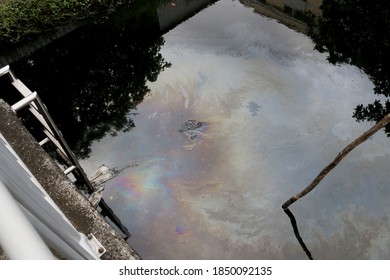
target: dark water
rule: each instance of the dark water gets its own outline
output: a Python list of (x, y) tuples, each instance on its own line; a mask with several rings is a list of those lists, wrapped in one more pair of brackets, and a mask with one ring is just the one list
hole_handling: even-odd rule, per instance
[[(309, 259), (386, 259), (390, 257), (388, 167), (390, 150), (385, 135), (378, 134), (353, 152), (309, 195), (292, 206), (288, 215), (282, 211), (281, 204), (292, 195), (304, 188), (339, 151), (367, 128), (368, 124), (356, 123), (351, 116), (355, 105), (371, 100), (372, 84), (358, 69), (350, 66), (332, 66), (326, 60), (326, 56), (313, 50), (313, 44), (306, 36), (258, 14), (238, 1), (221, 0), (162, 35), (160, 28), (162, 10), (139, 8), (136, 14), (124, 11), (103, 24), (91, 24), (56, 41), (29, 57), (10, 66), (31, 89), (38, 91), (69, 141), (79, 156), (87, 174), (102, 164), (120, 168), (135, 160), (140, 165), (126, 169), (106, 184), (105, 198), (132, 233), (129, 243), (146, 259)], [(202, 124), (185, 130), (189, 120)]]
[(160, 71), (168, 65), (159, 53), (160, 48), (164, 41), (160, 34), (157, 16), (148, 10), (136, 17), (129, 10), (99, 24), (91, 23), (39, 50), (29, 57), (12, 64), (12, 68), (20, 79), (33, 90), (37, 90), (43, 99), (67, 140), (78, 156), (83, 157), (88, 156), (91, 142), (100, 138), (109, 133), (114, 134), (118, 131), (129, 131), (134, 125), (132, 121), (128, 116), (129, 111), (137, 106), (148, 92), (146, 80), (155, 80)]

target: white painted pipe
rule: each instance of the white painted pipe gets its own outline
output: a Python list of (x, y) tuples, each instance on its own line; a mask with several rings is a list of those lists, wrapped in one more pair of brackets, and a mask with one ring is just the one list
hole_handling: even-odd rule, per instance
[(6, 66), (5, 66), (1, 68), (0, 69), (0, 77), (8, 73), (9, 73), (9, 68), (10, 70), (9, 65), (8, 65)]
[(40, 236), (25, 216), (19, 206), (2, 181), (0, 179), (0, 245), (10, 259), (25, 260), (44, 260), (55, 259), (55, 258)]

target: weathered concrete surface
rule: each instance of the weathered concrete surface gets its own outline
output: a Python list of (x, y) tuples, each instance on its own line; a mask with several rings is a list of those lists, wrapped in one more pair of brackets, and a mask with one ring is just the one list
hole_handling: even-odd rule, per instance
[(44, 47), (57, 39), (62, 37), (69, 33), (70, 33), (82, 26), (85, 23), (81, 21), (79, 22), (71, 22), (65, 25), (42, 34), (36, 39), (32, 41), (25, 44), (20, 44), (16, 45), (14, 49), (1, 54), (0, 55), (0, 67), (13, 63), (21, 58), (26, 57), (30, 55), (39, 49)]
[[(17, 117), (12, 111), (9, 105), (0, 99), (0, 132), (6, 139), (15, 151), (32, 173), (63, 212), (73, 224), (77, 230), (87, 235), (92, 232), (107, 250), (101, 259), (140, 259), (140, 257), (106, 221), (102, 216), (78, 190), (46, 152), (41, 148), (37, 142), (21, 123)], [(0, 252), (0, 259), (5, 257)]]
[(200, 0), (189, 2), (185, 0), (177, 0), (170, 3), (164, 4), (159, 7), (157, 11), (160, 28), (160, 30), (165, 33), (172, 29), (179, 24), (197, 13), (212, 3), (217, 1), (215, 0)]
[(269, 18), (274, 19), (292, 29), (302, 33), (307, 33), (308, 29), (306, 24), (293, 17), (288, 15), (282, 11), (278, 8), (271, 5), (262, 3), (258, 0), (240, 0), (241, 3), (246, 6), (251, 7), (255, 10), (254, 11), (264, 16)]

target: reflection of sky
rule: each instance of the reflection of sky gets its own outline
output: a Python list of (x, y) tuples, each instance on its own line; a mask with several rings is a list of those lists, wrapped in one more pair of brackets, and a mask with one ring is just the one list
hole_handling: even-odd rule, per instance
[[(324, 56), (313, 51), (313, 45), (304, 35), (294, 32), (272, 20), (257, 15), (237, 1), (223, 0), (210, 7), (165, 35), (166, 43), (161, 53), (173, 66), (161, 73), (156, 83), (150, 84), (151, 93), (138, 108), (139, 115), (134, 117), (136, 128), (127, 133), (105, 138), (94, 144), (92, 156), (82, 164), (89, 173), (102, 164), (121, 167), (134, 160), (139, 161), (139, 166), (127, 169), (107, 183), (105, 194), (107, 200), (132, 233), (129, 243), (146, 259), (247, 259), (302, 258), (306, 257), (294, 236), (288, 218), (281, 209), (281, 204), (292, 195), (304, 188), (324, 166), (332, 160), (342, 148), (366, 129), (368, 124), (356, 123), (351, 116), (355, 106), (373, 99), (372, 84), (356, 69), (349, 66), (333, 66), (327, 63)], [(388, 167), (390, 163), (388, 141), (382, 132), (354, 151), (310, 194), (292, 206), (303, 239), (315, 258), (363, 258), (390, 258)], [(191, 119), (207, 122), (207, 129), (200, 131), (193, 140), (178, 131), (183, 122)]]

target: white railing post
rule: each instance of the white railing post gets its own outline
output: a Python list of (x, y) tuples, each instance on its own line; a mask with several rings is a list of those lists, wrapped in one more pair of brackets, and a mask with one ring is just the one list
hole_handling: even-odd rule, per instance
[(44, 260), (55, 259), (55, 258), (46, 245), (40, 236), (25, 216), (19, 206), (2, 181), (0, 180), (0, 245), (5, 251), (8, 257), (12, 259), (23, 260), (35, 259), (38, 260)]

